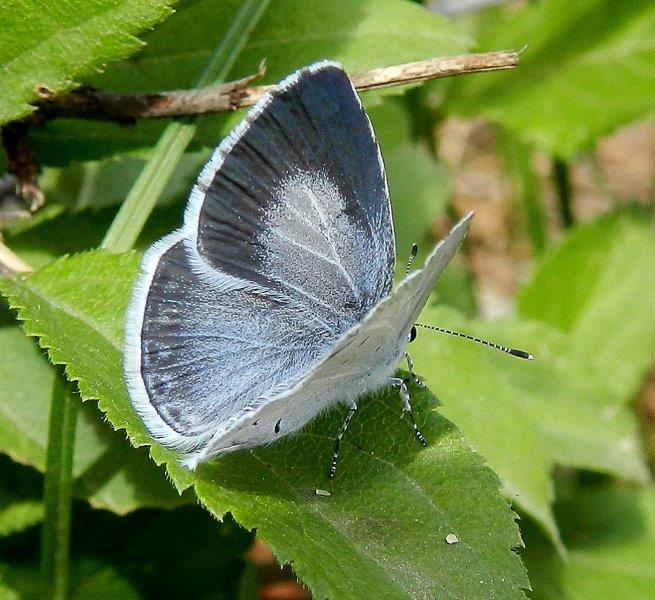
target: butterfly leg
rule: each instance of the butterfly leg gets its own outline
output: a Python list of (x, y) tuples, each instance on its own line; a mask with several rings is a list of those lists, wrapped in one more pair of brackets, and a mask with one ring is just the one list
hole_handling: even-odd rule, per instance
[(328, 476), (331, 480), (335, 476), (336, 472), (341, 440), (347, 429), (349, 424), (357, 409), (357, 405), (353, 402), (349, 409), (349, 411), (338, 432), (336, 437), (330, 470)]
[(409, 420), (415, 435), (419, 442), (424, 446), (428, 445), (415, 420), (410, 401), (410, 396), (405, 381), (400, 378), (390, 378), (390, 384), (396, 387), (398, 387), (400, 395), (404, 405), (404, 412), (407, 416)]
[(410, 381), (414, 384), (421, 388), (425, 389), (426, 387), (425, 383), (415, 374), (413, 362), (409, 353), (405, 352), (405, 357), (410, 375), (408, 379)]

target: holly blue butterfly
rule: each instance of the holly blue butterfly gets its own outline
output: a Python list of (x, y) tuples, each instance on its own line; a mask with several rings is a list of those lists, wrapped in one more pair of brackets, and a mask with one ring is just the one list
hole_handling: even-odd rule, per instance
[(394, 375), (417, 318), (435, 284), (463, 240), (473, 215), (465, 216), (417, 269), (392, 290), (395, 250), (389, 195), (382, 159), (372, 126), (346, 73), (338, 63), (323, 61), (295, 72), (265, 95), (215, 151), (191, 192), (182, 227), (155, 243), (144, 256), (127, 315), (124, 371), (131, 401), (155, 441), (181, 452), (183, 464), (192, 469), (213, 456), (272, 442), (299, 429), (321, 412), (340, 402), (352, 409), (337, 436), (330, 475), (334, 475), (340, 440), (361, 396), (389, 385), (396, 386), (419, 441), (426, 443), (414, 421), (406, 382)]

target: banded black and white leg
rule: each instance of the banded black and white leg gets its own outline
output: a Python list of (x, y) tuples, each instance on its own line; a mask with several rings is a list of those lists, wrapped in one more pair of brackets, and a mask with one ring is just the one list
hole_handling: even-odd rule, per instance
[(394, 377), (395, 378), (390, 378), (389, 383), (399, 389), (399, 393), (404, 405), (403, 412), (407, 415), (415, 435), (419, 442), (424, 446), (428, 445), (416, 422), (412, 409), (410, 401), (410, 397), (405, 380)]
[(349, 411), (340, 428), (335, 439), (334, 450), (330, 470), (328, 476), (331, 480), (335, 476), (336, 472), (341, 441), (345, 433), (352, 418), (357, 410), (357, 405), (353, 401), (349, 408)]
[(414, 384), (424, 389), (427, 387), (423, 381), (415, 374), (414, 369), (414, 365), (410, 355), (407, 351), (404, 355), (408, 366), (409, 376), (406, 381), (410, 381)]

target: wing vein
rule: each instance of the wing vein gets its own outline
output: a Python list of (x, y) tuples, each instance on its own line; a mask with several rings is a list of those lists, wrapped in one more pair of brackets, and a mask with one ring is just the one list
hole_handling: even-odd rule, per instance
[(339, 267), (356, 297), (361, 296), (355, 285), (351, 277), (343, 266), (335, 245), (329, 232), (330, 230), (323, 211), (313, 190), (307, 189), (308, 197), (312, 205), (316, 211), (321, 222), (326, 232), (319, 231), (326, 239), (331, 250), (334, 258)]
[(314, 250), (311, 248), (289, 237), (278, 230), (275, 230), (275, 234), (289, 243), (302, 249), (312, 254), (337, 268), (343, 273), (346, 280), (352, 289), (352, 280), (347, 275), (347, 273), (342, 265), (334, 260), (323, 254)]

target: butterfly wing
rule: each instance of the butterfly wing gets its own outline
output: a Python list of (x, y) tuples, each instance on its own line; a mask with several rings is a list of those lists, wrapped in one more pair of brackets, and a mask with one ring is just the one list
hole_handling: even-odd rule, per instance
[(190, 453), (204, 449), (209, 439), (230, 430), (234, 423), (301, 379), (368, 310), (390, 291), (394, 257), (393, 236), (386, 183), (378, 150), (369, 122), (345, 73), (335, 63), (320, 63), (295, 73), (254, 107), (241, 125), (218, 147), (191, 194), (183, 227), (154, 245), (144, 257), (126, 320), (125, 376), (131, 399), (153, 437), (163, 444)]
[[(434, 287), (465, 237), (473, 215), (469, 212), (432, 251), (421, 268), (410, 274), (357, 325), (344, 335), (325, 357), (301, 380), (292, 388), (267, 402), (223, 436), (217, 436), (208, 444), (206, 453), (213, 454), (259, 443), (267, 428), (269, 439), (274, 438), (274, 431), (285, 433), (296, 430), (317, 413), (338, 401), (356, 400), (358, 396), (387, 385), (404, 353), (410, 331)], [(251, 425), (258, 422), (257, 432)]]
[(185, 216), (185, 225), (191, 232), (188, 243), (199, 258), (193, 267), (210, 278), (215, 271), (250, 281), (293, 298), (321, 313), (341, 333), (354, 324), (390, 290), (395, 256), (390, 206), (380, 152), (369, 121), (346, 74), (337, 64), (325, 62), (301, 70), (281, 84), (275, 94), (257, 106), (217, 151), (201, 175)]

